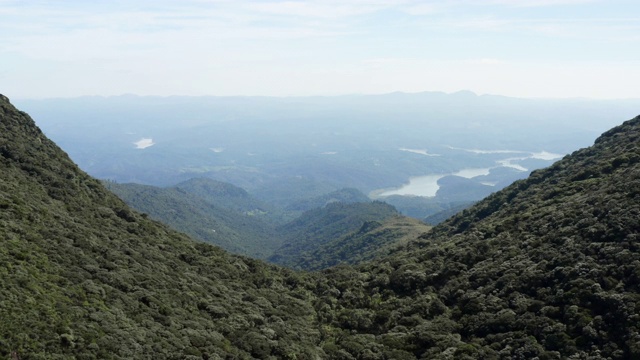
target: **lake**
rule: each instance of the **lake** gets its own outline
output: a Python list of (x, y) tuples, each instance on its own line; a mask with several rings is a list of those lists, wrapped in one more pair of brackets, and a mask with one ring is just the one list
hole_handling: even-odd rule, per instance
[(452, 175), (468, 178), (489, 174), (490, 168), (467, 168), (454, 173), (446, 174), (429, 175), (412, 177), (410, 178), (408, 183), (397, 189), (375, 191), (370, 195), (373, 197), (382, 197), (394, 195), (407, 195), (431, 197), (436, 195), (436, 193), (439, 189), (438, 180), (445, 176)]

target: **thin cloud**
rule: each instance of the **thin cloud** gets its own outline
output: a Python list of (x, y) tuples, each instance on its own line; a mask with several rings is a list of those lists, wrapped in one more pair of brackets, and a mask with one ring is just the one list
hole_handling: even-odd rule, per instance
[(478, 31), (508, 33), (525, 33), (541, 35), (547, 38), (585, 39), (595, 41), (636, 42), (640, 36), (635, 34), (640, 34), (640, 18), (585, 18), (581, 19), (567, 18), (525, 18), (513, 19), (488, 16), (477, 18), (447, 19), (440, 21), (434, 21), (429, 24), (432, 28), (457, 29), (461, 31)]
[(598, 2), (598, 0), (491, 0), (487, 1), (481, 1), (481, 3), (487, 3), (492, 4), (505, 5), (513, 7), (544, 7), (555, 6), (576, 5), (580, 5), (590, 3)]
[(477, 59), (471, 59), (463, 61), (464, 63), (476, 65), (504, 65), (509, 63), (506, 61), (495, 58), (479, 58)]
[(402, 8), (402, 11), (410, 15), (422, 16), (423, 15), (431, 15), (442, 11), (442, 7), (438, 6), (434, 4), (414, 4), (416, 5), (407, 6)]
[[(160, 94), (179, 90), (186, 94), (335, 94), (349, 92), (421, 91), (427, 86), (434, 90), (454, 91), (464, 87), (483, 92), (526, 95), (521, 82), (535, 83), (547, 77), (568, 83), (562, 91), (585, 95), (590, 85), (594, 95), (605, 94), (605, 85), (637, 78), (637, 62), (622, 67), (613, 62), (639, 58), (640, 19), (631, 17), (639, 8), (630, 3), (625, 7), (602, 1), (573, 11), (571, 7), (594, 2), (582, 0), (452, 0), (432, 1), (410, 0), (311, 0), (305, 1), (153, 0), (94, 2), (0, 1), (0, 56), (5, 66), (3, 85), (28, 92), (77, 94), (131, 92)], [(580, 62), (592, 58), (605, 64), (588, 66), (578, 72)], [(616, 92), (625, 87), (616, 84), (606, 88)], [(571, 86), (583, 77), (587, 85)], [(551, 76), (545, 75), (555, 68), (562, 68)], [(532, 12), (522, 6), (540, 7)], [(538, 88), (548, 86), (548, 82), (540, 81)], [(26, 79), (31, 79), (31, 89), (27, 89)]]
[(303, 2), (297, 1), (278, 1), (276, 2), (254, 2), (244, 5), (243, 8), (247, 10), (266, 15), (274, 15), (292, 17), (297, 17), (327, 19), (334, 19), (345, 18), (369, 14), (382, 10), (394, 8), (404, 3), (401, 1), (352, 1), (347, 2), (339, 1), (307, 1)]
[(365, 64), (374, 65), (393, 64), (397, 64), (406, 63), (411, 61), (414, 59), (402, 58), (391, 57), (387, 58), (374, 58), (366, 59), (362, 61)]

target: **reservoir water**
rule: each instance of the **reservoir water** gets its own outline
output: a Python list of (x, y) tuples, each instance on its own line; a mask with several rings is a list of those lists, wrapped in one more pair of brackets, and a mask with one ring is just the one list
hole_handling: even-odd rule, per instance
[[(445, 174), (433, 174), (421, 176), (410, 177), (407, 183), (398, 188), (392, 189), (383, 189), (375, 190), (369, 194), (372, 199), (394, 195), (434, 197), (439, 188), (438, 180), (449, 175), (453, 175), (468, 178), (473, 178), (477, 176), (488, 175), (491, 169), (497, 167), (507, 167), (515, 169), (519, 171), (528, 171), (528, 169), (517, 163), (528, 158), (550, 161), (560, 158), (564, 155), (544, 151), (538, 152), (532, 152), (512, 150), (481, 150), (456, 148), (450, 147), (451, 149), (464, 151), (481, 154), (523, 154), (523, 156), (511, 157), (496, 161), (497, 166), (490, 168), (467, 168), (453, 173)], [(399, 150), (417, 153), (430, 156), (438, 156), (440, 155), (430, 154), (423, 150), (409, 149), (403, 148)], [(483, 184), (492, 186), (496, 183), (486, 182)]]
[(394, 195), (404, 195), (427, 196), (435, 196), (439, 186), (437, 183), (438, 180), (447, 175), (427, 175), (423, 176), (411, 177), (408, 184), (406, 184), (399, 188), (382, 192), (377, 194), (378, 197), (382, 197)]
[(400, 188), (388, 190), (376, 191), (371, 195), (374, 197), (382, 197), (394, 195), (409, 195), (430, 197), (435, 196), (438, 189), (439, 189), (438, 180), (447, 175), (453, 175), (468, 178), (489, 174), (490, 168), (467, 168), (454, 173), (419, 176), (409, 178), (409, 183), (404, 185)]

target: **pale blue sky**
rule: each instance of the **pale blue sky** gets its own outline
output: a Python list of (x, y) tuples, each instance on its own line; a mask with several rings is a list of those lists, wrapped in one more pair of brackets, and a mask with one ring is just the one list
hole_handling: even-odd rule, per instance
[(521, 97), (640, 98), (640, 0), (465, 0), (431, 1), (400, 0), (252, 1), (200, 0), (56, 1), (0, 0), (0, 93), (16, 98), (64, 97), (87, 95), (259, 95), (280, 96), (360, 94), (431, 91), (455, 92), (461, 90)]

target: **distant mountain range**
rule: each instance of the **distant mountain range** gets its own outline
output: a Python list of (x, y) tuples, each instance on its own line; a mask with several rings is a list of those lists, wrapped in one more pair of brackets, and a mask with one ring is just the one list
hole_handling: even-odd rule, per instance
[[(194, 178), (206, 177), (235, 185), (268, 204), (283, 208), (344, 188), (354, 188), (376, 199), (380, 193), (392, 193), (400, 187), (405, 194), (436, 197), (404, 208), (402, 200), (392, 202), (401, 213), (421, 219), (462, 202), (476, 201), (518, 179), (527, 177), (530, 171), (550, 165), (565, 154), (590, 144), (600, 133), (635, 114), (640, 105), (640, 100), (522, 99), (460, 92), (452, 94), (425, 92), (358, 96), (273, 98), (267, 97), (149, 97), (129, 96), (59, 99), (21, 100), (17, 104), (37, 118), (43, 131), (66, 151), (79, 166), (93, 176), (122, 183), (136, 183), (166, 187)], [(412, 179), (429, 175), (446, 176), (441, 182), (405, 189)], [(466, 180), (449, 178), (470, 169), (491, 171), (490, 175), (468, 175)], [(470, 186), (455, 186), (462, 180)]]

